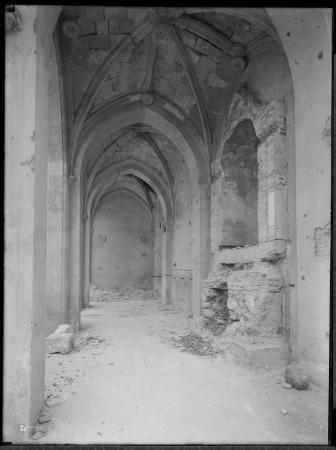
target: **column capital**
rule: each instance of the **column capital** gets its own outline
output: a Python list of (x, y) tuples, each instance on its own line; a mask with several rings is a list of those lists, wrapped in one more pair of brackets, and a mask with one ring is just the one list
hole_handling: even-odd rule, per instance
[(6, 11), (5, 14), (5, 26), (6, 32), (10, 33), (14, 31), (18, 31), (21, 30), (22, 15), (17, 7), (13, 5), (13, 11)]

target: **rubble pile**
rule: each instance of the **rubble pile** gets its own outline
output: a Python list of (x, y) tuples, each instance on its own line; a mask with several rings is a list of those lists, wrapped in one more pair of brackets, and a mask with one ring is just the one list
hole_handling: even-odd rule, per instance
[(136, 300), (155, 300), (159, 298), (159, 295), (157, 291), (149, 290), (137, 289), (133, 286), (126, 287), (125, 289), (113, 288), (115, 289), (103, 289), (95, 283), (90, 283), (90, 301), (95, 302), (124, 302)]
[(213, 356), (216, 352), (212, 346), (211, 341), (204, 339), (193, 331), (188, 334), (179, 338), (172, 338), (172, 340), (175, 344), (174, 347), (179, 349), (183, 352), (187, 352), (195, 355), (202, 356)]

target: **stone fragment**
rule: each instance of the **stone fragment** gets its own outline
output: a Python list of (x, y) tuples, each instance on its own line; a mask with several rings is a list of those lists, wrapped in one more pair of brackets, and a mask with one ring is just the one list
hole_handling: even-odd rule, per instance
[(210, 309), (204, 309), (203, 312), (203, 316), (208, 318), (212, 318), (214, 316), (215, 312)]
[(38, 420), (40, 424), (46, 423), (50, 421), (51, 421), (51, 416), (47, 413), (45, 412), (41, 414)]
[(287, 383), (299, 390), (305, 390), (309, 388), (309, 380), (307, 376), (303, 370), (299, 365), (298, 363), (294, 362), (293, 361), (286, 369), (284, 375)]
[(292, 387), (292, 385), (288, 383), (284, 382), (282, 382), (282, 387), (287, 389), (291, 389)]
[(46, 339), (46, 353), (59, 353), (63, 354), (68, 353), (73, 349), (74, 345), (74, 338), (72, 333), (56, 333), (49, 335)]
[(199, 37), (197, 40), (195, 47), (194, 47), (196, 51), (198, 51), (203, 54), (206, 55), (208, 55), (210, 51), (211, 47), (211, 44), (208, 42)]
[(67, 324), (61, 324), (54, 333), (73, 333), (74, 331), (71, 325)]
[(202, 308), (205, 309), (211, 309), (212, 305), (212, 303), (210, 302), (203, 302), (202, 304)]
[(216, 319), (217, 323), (220, 324), (225, 324), (226, 322), (224, 320), (220, 319)]
[(182, 34), (182, 39), (185, 44), (186, 45), (191, 48), (194, 48), (196, 41), (196, 36), (193, 34), (185, 30), (184, 30)]
[(53, 397), (55, 398), (48, 399), (45, 401), (45, 405), (49, 408), (53, 408), (59, 406), (61, 403), (61, 401), (59, 397)]
[(281, 412), (285, 415), (289, 412), (285, 409), (281, 409)]
[(32, 439), (37, 440), (39, 439), (44, 435), (39, 431), (37, 432), (32, 435)]

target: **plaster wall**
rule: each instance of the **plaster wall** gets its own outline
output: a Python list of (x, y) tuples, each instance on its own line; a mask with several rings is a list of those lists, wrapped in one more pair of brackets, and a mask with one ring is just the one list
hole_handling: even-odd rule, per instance
[(192, 307), (192, 261), (193, 257), (192, 238), (192, 202), (193, 198), (190, 175), (186, 164), (183, 160), (177, 178), (175, 204), (174, 231), (174, 252), (173, 275), (173, 301), (177, 308), (190, 311)]
[[(153, 252), (154, 238), (149, 214), (140, 202), (127, 194), (118, 192), (103, 198), (98, 206), (93, 223), (91, 262), (91, 281), (104, 288), (135, 286), (136, 288), (147, 289), (153, 289)], [(107, 239), (104, 243), (99, 240), (99, 235), (105, 235)], [(144, 243), (140, 239), (146, 235), (148, 241)]]
[(6, 244), (5, 265), (5, 318), (4, 379), (3, 440), (14, 444), (27, 442), (43, 406), (44, 397), (45, 325), (46, 268), (47, 262), (47, 189), (48, 137), (48, 65), (49, 49), (55, 24), (61, 7), (28, 6), (20, 5), (20, 12), (24, 18), (21, 31), (6, 34), (6, 126), (5, 193), (5, 240)]
[(296, 190), (297, 264), (297, 281), (296, 286), (298, 298), (298, 358), (310, 377), (311, 381), (326, 389), (328, 388), (329, 348), (330, 274), (330, 261), (327, 254), (325, 260), (315, 253), (316, 245), (314, 238), (317, 228), (330, 228), (330, 204), (331, 150), (330, 139), (325, 139), (331, 112), (331, 45), (330, 36), (331, 10), (315, 9), (313, 15), (311, 9), (292, 9), (290, 15), (285, 9), (267, 8), (267, 11), (277, 30), (286, 52), (293, 79), (295, 103)]
[(60, 324), (64, 322), (64, 311), (62, 311), (63, 283), (62, 274), (62, 255), (63, 249), (62, 240), (63, 206), (62, 202), (63, 192), (63, 150), (61, 120), (60, 91), (57, 63), (54, 42), (51, 42), (48, 64), (49, 70), (49, 84), (48, 93), (49, 97), (48, 114), (48, 200), (47, 217), (48, 221), (47, 254), (47, 280), (46, 301), (47, 305), (46, 326), (46, 336), (55, 331)]

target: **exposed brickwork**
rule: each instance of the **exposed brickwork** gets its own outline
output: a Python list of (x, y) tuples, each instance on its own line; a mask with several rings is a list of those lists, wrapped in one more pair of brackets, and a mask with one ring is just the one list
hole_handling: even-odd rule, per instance
[(331, 234), (330, 226), (329, 225), (323, 228), (316, 228), (315, 231), (314, 235), (315, 247), (315, 255), (322, 259), (327, 259), (327, 261), (330, 257)]

